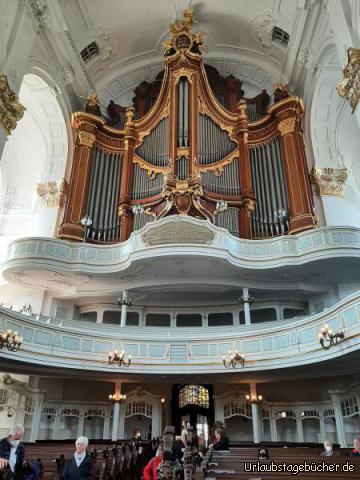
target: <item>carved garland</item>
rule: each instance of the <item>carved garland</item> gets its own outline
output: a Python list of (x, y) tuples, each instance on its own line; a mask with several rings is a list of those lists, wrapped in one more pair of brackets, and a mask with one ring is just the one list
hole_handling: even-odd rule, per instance
[(6, 75), (0, 75), (0, 123), (3, 127), (7, 134), (12, 134), (11, 133), (16, 127), (18, 122), (23, 116), (25, 108), (18, 100), (18, 98), (14, 91), (10, 89)]

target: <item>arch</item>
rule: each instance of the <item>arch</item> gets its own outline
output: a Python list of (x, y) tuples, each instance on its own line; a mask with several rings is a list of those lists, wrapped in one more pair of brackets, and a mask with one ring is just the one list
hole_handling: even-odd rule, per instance
[(320, 50), (312, 63), (317, 66), (313, 72), (308, 74), (306, 89), (306, 104), (309, 112), (305, 118), (305, 132), (307, 157), (309, 170), (315, 164), (323, 168), (327, 167), (334, 168), (348, 168), (348, 178), (346, 182), (344, 197), (324, 196), (315, 198), (315, 202), (323, 211), (326, 225), (348, 225), (360, 227), (360, 220), (357, 209), (360, 199), (360, 182), (358, 178), (360, 174), (360, 168), (357, 161), (357, 153), (360, 148), (360, 137), (359, 126), (355, 116), (351, 114), (348, 102), (339, 96), (336, 90), (336, 86), (340, 80), (342, 67), (333, 39), (326, 37)]
[(58, 100), (56, 86), (49, 76), (39, 69), (32, 68), (24, 77), (19, 94), (20, 101), (26, 108), (24, 115), (5, 145), (0, 165), (2, 184), (3, 196), (0, 208), (0, 233), (3, 237), (10, 236), (40, 235), (50, 236), (54, 235), (57, 212), (55, 208), (42, 209), (42, 203), (36, 194), (38, 182), (58, 181), (64, 177), (68, 155), (69, 134), (63, 111)]

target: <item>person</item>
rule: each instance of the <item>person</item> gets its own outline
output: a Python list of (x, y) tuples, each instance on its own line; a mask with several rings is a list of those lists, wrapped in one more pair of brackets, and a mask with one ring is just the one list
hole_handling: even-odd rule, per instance
[(325, 439), (324, 446), (324, 451), (321, 452), (320, 456), (339, 456), (339, 452), (333, 450), (333, 445), (330, 441), (326, 440)]
[(209, 447), (212, 447), (214, 451), (215, 450), (229, 450), (229, 438), (227, 437), (225, 433), (225, 429), (221, 428), (217, 428), (214, 433), (215, 439), (214, 443)]
[(269, 459), (269, 455), (268, 451), (266, 447), (260, 447), (258, 453), (258, 457), (260, 460), (265, 459)]
[(63, 472), (62, 476), (63, 480), (91, 480), (92, 462), (91, 455), (87, 451), (88, 443), (88, 437), (80, 436), (75, 443), (76, 449), (73, 456), (70, 457), (66, 462)]
[(157, 470), (158, 466), (162, 463), (163, 459), (163, 450), (161, 446), (159, 446), (156, 452), (156, 456), (151, 459), (145, 467), (144, 469), (143, 476), (143, 480), (157, 480)]
[(39, 466), (40, 474), (40, 480), (43, 480), (44, 476), (44, 470), (45, 472), (44, 466), (42, 462), (41, 458), (37, 458), (36, 460)]
[(351, 457), (355, 457), (360, 456), (360, 438), (355, 438), (353, 441), (353, 447), (355, 447), (351, 450), (350, 455)]
[(21, 441), (24, 435), (24, 427), (21, 425), (15, 425), (11, 430), (7, 438), (3, 438), (0, 442), (0, 470), (5, 469), (10, 469), (14, 478), (18, 480), (22, 479), (23, 473), (24, 450), (24, 446)]
[(60, 454), (60, 456), (53, 461), (56, 463), (56, 469), (55, 480), (60, 480), (62, 477), (63, 472), (66, 462), (66, 460), (64, 454)]
[(24, 465), (24, 480), (40, 480), (40, 467), (37, 461), (33, 460), (26, 460), (26, 461)]

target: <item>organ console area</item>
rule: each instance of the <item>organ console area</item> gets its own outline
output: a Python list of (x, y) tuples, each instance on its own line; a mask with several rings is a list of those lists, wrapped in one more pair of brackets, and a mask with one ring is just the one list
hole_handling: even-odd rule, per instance
[[(204, 43), (202, 34), (192, 32), (193, 12), (187, 9), (183, 19), (171, 25), (169, 38), (164, 45), (164, 69), (152, 83), (143, 82), (135, 91), (134, 105), (126, 109), (110, 101), (106, 117), (102, 115), (97, 105), (73, 114), (72, 123), (76, 139), (67, 199), (59, 234), (60, 238), (82, 241), (85, 235), (87, 241), (97, 243), (114, 243), (126, 240), (132, 232), (141, 228), (146, 224), (174, 214), (187, 215), (212, 222), (237, 237), (254, 240), (303, 231), (316, 226), (311, 190), (305, 157), (301, 124), (304, 108), (302, 100), (298, 97), (290, 95), (285, 86), (280, 84), (275, 85), (273, 104), (265, 90), (254, 98), (247, 98), (240, 81), (232, 76), (223, 79), (214, 68), (204, 64), (202, 54)], [(91, 220), (91, 225), (83, 227), (80, 220), (87, 215)]]

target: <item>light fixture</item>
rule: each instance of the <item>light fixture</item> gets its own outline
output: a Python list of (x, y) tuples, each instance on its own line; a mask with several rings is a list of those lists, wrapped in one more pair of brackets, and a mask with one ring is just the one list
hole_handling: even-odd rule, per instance
[(17, 351), (20, 347), (22, 343), (23, 339), (21, 336), (19, 336), (17, 331), (12, 332), (12, 330), (10, 329), (0, 334), (0, 349), (1, 349), (5, 346), (10, 351)]
[(239, 363), (241, 367), (244, 367), (245, 362), (245, 358), (237, 351), (238, 350), (234, 351), (229, 350), (228, 355), (229, 353), (229, 358), (226, 358), (226, 356), (223, 356), (223, 363), (226, 368), (231, 368), (229, 367), (235, 368)]
[(118, 363), (119, 367), (122, 366), (129, 367), (131, 363), (131, 355), (128, 356), (128, 360), (126, 362), (125, 355), (125, 351), (120, 352), (120, 353), (116, 350), (112, 351), (110, 351), (108, 355), (108, 360), (110, 365), (116, 363)]
[(260, 404), (263, 400), (263, 396), (261, 395), (251, 395), (247, 394), (245, 397), (247, 403), (252, 404)]
[(216, 202), (216, 213), (219, 213), (225, 211), (228, 207), (228, 203), (226, 201), (222, 200)]
[(327, 350), (336, 345), (340, 342), (340, 340), (344, 339), (344, 332), (342, 332), (334, 333), (332, 329), (327, 325), (323, 326), (325, 327), (321, 327), (318, 337), (320, 344), (322, 348)]
[(113, 403), (118, 403), (122, 404), (125, 403), (126, 399), (126, 394), (116, 393), (112, 394), (109, 394), (108, 398), (110, 399), (108, 400), (115, 402)]
[(286, 418), (287, 416), (287, 415), (286, 411), (281, 412), (280, 414), (282, 418)]
[(84, 234), (83, 241), (85, 242), (87, 235), (89, 227), (93, 224), (91, 223), (93, 223), (91, 218), (87, 215), (81, 219), (80, 222), (84, 228)]
[(165, 400), (164, 396), (162, 399), (161, 397), (161, 404), (164, 405), (166, 400)]
[(246, 299), (243, 294), (242, 294), (239, 299), (239, 302), (243, 304), (245, 303), (252, 304), (255, 300), (253, 296), (249, 295), (248, 295)]
[(123, 297), (121, 299), (120, 297), (117, 299), (119, 306), (127, 305), (126, 306), (130, 307), (132, 304), (132, 302)]
[(144, 213), (144, 208), (140, 204), (136, 204), (132, 206), (132, 212), (134, 215), (138, 215)]

